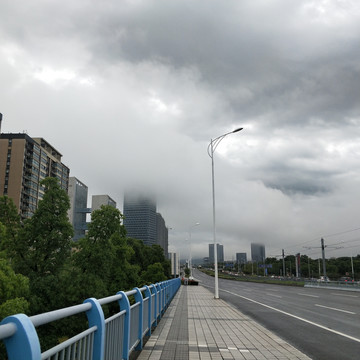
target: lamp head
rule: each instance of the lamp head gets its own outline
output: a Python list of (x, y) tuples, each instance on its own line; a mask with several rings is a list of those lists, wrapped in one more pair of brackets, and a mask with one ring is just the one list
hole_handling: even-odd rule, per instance
[(238, 132), (242, 130), (243, 130), (242, 126), (241, 128), (238, 128), (231, 132), (234, 133)]

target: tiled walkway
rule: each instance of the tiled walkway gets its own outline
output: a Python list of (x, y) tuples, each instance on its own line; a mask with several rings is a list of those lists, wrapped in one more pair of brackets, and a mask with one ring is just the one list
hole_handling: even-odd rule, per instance
[(166, 312), (139, 355), (138, 360), (169, 360), (174, 359), (181, 360), (185, 359), (194, 360), (249, 359), (265, 360), (280, 359), (309, 359), (308, 357), (254, 321), (220, 299), (215, 300), (212, 293), (201, 286), (182, 286), (176, 295)]

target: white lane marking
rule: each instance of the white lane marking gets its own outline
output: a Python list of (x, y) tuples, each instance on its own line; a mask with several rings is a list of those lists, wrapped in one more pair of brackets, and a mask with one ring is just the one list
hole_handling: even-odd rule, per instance
[(302, 293), (298, 293), (298, 295), (306, 296), (310, 297), (319, 298), (320, 296), (315, 295), (311, 295)]
[[(320, 328), (336, 334), (347, 338), (360, 343), (360, 338), (356, 338), (354, 337), (340, 332), (326, 327), (322, 325), (316, 323), (300, 317), (281, 310), (275, 308), (271, 306), (261, 303), (257, 301), (240, 295), (226, 290), (220, 289), (222, 291), (229, 293), (233, 295), (244, 299), (257, 304), (273, 310), (294, 318)], [(207, 285), (207, 287), (213, 288), (215, 287), (211, 286)]]
[(350, 297), (357, 298), (360, 296), (354, 295), (348, 295), (337, 293), (330, 293), (333, 295), (345, 297)]
[(351, 314), (357, 314), (354, 312), (349, 311), (336, 308), (326, 306), (317, 304), (314, 305), (316, 306), (332, 310), (346, 313)]
[(266, 295), (275, 297), (280, 298), (282, 298), (282, 296), (277, 295), (269, 293), (266, 293)]

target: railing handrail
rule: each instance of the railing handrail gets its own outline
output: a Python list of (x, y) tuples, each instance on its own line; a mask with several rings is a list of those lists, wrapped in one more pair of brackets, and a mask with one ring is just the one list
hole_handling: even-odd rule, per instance
[(55, 321), (71, 316), (81, 313), (85, 312), (91, 309), (91, 305), (90, 303), (87, 303), (83, 304), (77, 305), (48, 312), (36, 315), (29, 317), (35, 327), (36, 327)]
[(14, 335), (17, 329), (16, 325), (13, 323), (6, 323), (8, 324), (0, 325), (0, 339), (4, 339), (13, 335)]

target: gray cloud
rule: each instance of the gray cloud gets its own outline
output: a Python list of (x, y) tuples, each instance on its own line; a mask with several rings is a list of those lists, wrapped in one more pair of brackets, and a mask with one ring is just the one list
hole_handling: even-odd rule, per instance
[(265, 242), (268, 254), (276, 254), (283, 248), (303, 252), (302, 243), (326, 234), (357, 227), (360, 136), (360, 69), (358, 61), (360, 54), (360, 6), (357, 1), (247, 1), (148, 1), (101, 2), (86, 0), (59, 3), (39, 0), (30, 2), (3, 1), (0, 6), (0, 110), (4, 115), (3, 132), (28, 131), (30, 136), (43, 136), (64, 154), (63, 160), (71, 169), (72, 174), (88, 185), (91, 193), (107, 193), (116, 199), (121, 209), (124, 190), (130, 183), (147, 187), (157, 193), (159, 209), (170, 227), (170, 245), (186, 256), (188, 229), (195, 222), (201, 222), (192, 235), (195, 256), (207, 256), (207, 243), (212, 242), (211, 163), (205, 151), (210, 140), (239, 126), (245, 127), (242, 132), (227, 137), (217, 149), (215, 160), (218, 237), (225, 247), (225, 256), (230, 259), (235, 252), (249, 251), (252, 240)]

